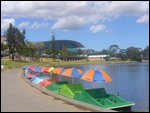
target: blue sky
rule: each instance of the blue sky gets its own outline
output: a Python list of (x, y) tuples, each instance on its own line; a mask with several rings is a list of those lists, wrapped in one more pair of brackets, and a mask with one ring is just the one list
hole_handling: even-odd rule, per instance
[(56, 40), (63, 40), (61, 39), (70, 40), (74, 40), (79, 42), (83, 44), (86, 49), (93, 49), (99, 51), (103, 49), (108, 49), (109, 45), (115, 44), (119, 45), (120, 48), (125, 49), (132, 46), (137, 47), (144, 48), (149, 45), (149, 1), (125, 1), (121, 2), (117, 1), (99, 1), (93, 2), (91, 1), (65, 2), (57, 1), (59, 2), (52, 1), (54, 2), (48, 1), (39, 1), (35, 2), (29, 1), (5, 1), (1, 3), (1, 36), (8, 27), (9, 23), (11, 23), (22, 31), (23, 27), (26, 31), (26, 36), (27, 40), (32, 41), (44, 41), (51, 40), (51, 33), (54, 32)]

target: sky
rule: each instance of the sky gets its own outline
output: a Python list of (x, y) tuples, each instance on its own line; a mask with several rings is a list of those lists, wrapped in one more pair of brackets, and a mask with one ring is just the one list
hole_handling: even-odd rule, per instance
[(147, 46), (149, 46), (149, 1), (1, 1), (1, 36), (6, 31), (10, 22), (21, 31), (24, 29), (26, 30), (26, 39), (30, 41), (36, 42), (41, 41), (47, 41), (51, 40), (52, 31), (54, 32), (56, 40), (72, 40), (77, 41), (84, 45), (85, 49), (92, 49), (98, 51), (100, 51), (104, 49), (108, 49), (110, 45), (116, 44), (122, 49), (126, 49), (131, 46), (138, 47), (143, 49)]

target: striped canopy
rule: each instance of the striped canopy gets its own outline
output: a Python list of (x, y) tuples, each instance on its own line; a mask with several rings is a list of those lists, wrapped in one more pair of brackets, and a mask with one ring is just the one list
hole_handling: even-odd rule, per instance
[(42, 72), (49, 72), (47, 71), (51, 68), (49, 67), (43, 67), (42, 70)]
[(34, 68), (34, 66), (32, 65), (28, 68), (31, 70), (35, 69)]
[(27, 69), (31, 66), (23, 66), (23, 70), (29, 70)]
[(112, 78), (105, 72), (101, 70), (97, 69), (91, 69), (89, 70), (88, 70), (84, 72), (82, 72), (84, 73), (80, 75), (82, 80), (92, 81), (99, 82), (108, 82), (112, 81)]
[(37, 67), (38, 68), (40, 66), (33, 66), (35, 67), (31, 70), (35, 71)]
[(48, 70), (48, 72), (51, 72), (54, 68), (55, 67), (50, 67)]
[(38, 67), (33, 71), (38, 72), (42, 72), (42, 67)]
[(82, 70), (75, 68), (68, 68), (70, 69), (66, 69), (63, 73), (60, 73), (64, 76), (73, 77), (78, 77), (82, 74)]
[(51, 71), (57, 74), (60, 74), (66, 70), (63, 68), (56, 68)]

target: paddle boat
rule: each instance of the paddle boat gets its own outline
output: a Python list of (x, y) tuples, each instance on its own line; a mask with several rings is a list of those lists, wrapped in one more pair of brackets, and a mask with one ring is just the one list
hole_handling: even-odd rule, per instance
[(49, 85), (54, 82), (58, 82), (58, 79), (54, 78), (52, 78), (44, 80), (39, 83), (39, 86), (43, 87), (47, 87)]
[(65, 82), (55, 82), (53, 83), (46, 88), (49, 89), (58, 93), (66, 97), (70, 98), (87, 103), (94, 105), (99, 106), (103, 108), (110, 109), (119, 110), (117, 111), (125, 110), (129, 111), (131, 110), (131, 106), (135, 104), (126, 100), (125, 100), (119, 96), (118, 96), (111, 94), (107, 94), (105, 88), (89, 89), (84, 89), (84, 87), (80, 84), (65, 84)]
[[(87, 103), (93, 105), (108, 109), (111, 109), (121, 111), (131, 111), (131, 106), (135, 105), (135, 103), (127, 101), (119, 96), (118, 96), (111, 94), (107, 94), (105, 88), (98, 88), (90, 89), (86, 89), (80, 84), (69, 84), (68, 81), (61, 81), (55, 80), (51, 78), (47, 75), (43, 75), (43, 73), (40, 74), (35, 76), (31, 78), (31, 81), (36, 84), (38, 84), (43, 87), (44, 87), (48, 90), (54, 91), (57, 94), (55, 95), (59, 94), (68, 98), (74, 99), (79, 101)], [(85, 80), (92, 81), (90, 80), (96, 81), (100, 81), (109, 82), (112, 80), (106, 72), (99, 70), (95, 69), (93, 70), (87, 71), (82, 74), (81, 78), (84, 80)], [(94, 78), (89, 77), (89, 73), (94, 72), (95, 70), (96, 74), (92, 77)], [(37, 69), (36, 67), (37, 72), (42, 72), (42, 69), (38, 67)], [(63, 74), (67, 76), (67, 71), (63, 71), (65, 72)], [(102, 73), (104, 76), (105, 77), (99, 77)], [(32, 69), (34, 68), (32, 67), (31, 67)], [(52, 70), (55, 71), (55, 70), (56, 69)], [(96, 76), (98, 77), (93, 77)], [(28, 71), (28, 68), (27, 69)], [(61, 71), (60, 72), (61, 74)]]
[(49, 79), (50, 79), (50, 76), (41, 74), (38, 75), (33, 77), (32, 76), (31, 80), (34, 84), (38, 84), (44, 80)]

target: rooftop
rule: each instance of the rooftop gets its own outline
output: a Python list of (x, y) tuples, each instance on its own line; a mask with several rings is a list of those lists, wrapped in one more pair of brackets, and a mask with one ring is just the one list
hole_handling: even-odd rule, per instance
[(90, 55), (87, 57), (107, 57), (109, 55)]

